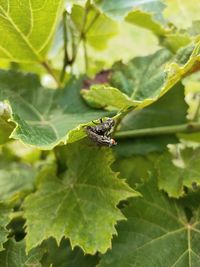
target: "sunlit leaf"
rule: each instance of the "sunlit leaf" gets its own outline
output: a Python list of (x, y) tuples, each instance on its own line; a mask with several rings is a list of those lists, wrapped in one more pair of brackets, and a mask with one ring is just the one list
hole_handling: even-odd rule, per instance
[(77, 28), (80, 33), (80, 35), (84, 33), (84, 37), (87, 42), (93, 47), (98, 50), (102, 50), (105, 49), (109, 39), (116, 35), (118, 32), (118, 26), (116, 22), (115, 22), (104, 14), (102, 14), (93, 6), (89, 6), (87, 14), (83, 7), (79, 5), (74, 5), (72, 9), (72, 13), (71, 16), (73, 21)]
[(96, 0), (96, 3), (99, 8), (104, 12), (110, 16), (116, 19), (121, 19), (130, 11), (134, 9), (138, 10), (142, 10), (144, 11), (153, 13), (155, 18), (156, 19), (161, 22), (164, 23), (165, 21), (162, 15), (162, 12), (165, 6), (160, 0), (137, 0), (139, 1), (133, 0), (108, 0), (110, 1), (102, 0)]
[(50, 41), (54, 32), (60, 13), (63, 0), (58, 0), (36, 1), (31, 0), (27, 2), (28, 1), (24, 0), (20, 1), (20, 3), (16, 1), (0, 1), (0, 34), (5, 37), (0, 39), (0, 58), (5, 59), (11, 61), (24, 61), (22, 62), (38, 61), (42, 63)]
[(0, 103), (0, 144), (2, 144), (9, 140), (8, 139), (9, 135), (10, 135), (14, 128), (14, 124), (8, 122), (9, 119), (11, 115), (11, 111), (9, 105), (7, 103), (1, 102)]

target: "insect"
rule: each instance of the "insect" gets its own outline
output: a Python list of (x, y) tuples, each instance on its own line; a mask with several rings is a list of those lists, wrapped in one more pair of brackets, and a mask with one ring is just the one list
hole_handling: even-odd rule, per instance
[(104, 123), (102, 119), (100, 119), (100, 123), (98, 123), (92, 122), (97, 125), (95, 126), (87, 126), (86, 128), (86, 132), (89, 138), (98, 145), (101, 146), (106, 146), (111, 147), (117, 144), (117, 142), (113, 139), (111, 137), (112, 130), (115, 124), (115, 122), (112, 118), (108, 118)]

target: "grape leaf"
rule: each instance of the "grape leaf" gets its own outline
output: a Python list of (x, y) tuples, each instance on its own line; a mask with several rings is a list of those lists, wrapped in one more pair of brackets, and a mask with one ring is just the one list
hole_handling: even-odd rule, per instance
[(159, 0), (146, 0), (142, 1), (128, 0), (112, 0), (108, 1), (104, 0), (96, 0), (96, 4), (102, 11), (110, 16), (115, 19), (123, 19), (124, 16), (130, 11), (134, 9), (141, 10), (148, 12), (150, 12), (154, 14), (155, 19), (162, 23), (165, 23), (165, 20), (163, 16), (162, 17), (162, 12), (165, 7), (165, 5)]
[(58, 0), (36, 1), (30, 0), (28, 3), (24, 0), (19, 3), (15, 0), (16, 1), (1, 1), (0, 6), (0, 34), (5, 37), (0, 39), (0, 58), (5, 59), (11, 61), (21, 61), (25, 62), (36, 61), (42, 62), (58, 20), (60, 13), (63, 0)]
[(127, 158), (128, 157), (118, 157), (114, 163), (112, 167), (113, 170), (120, 173), (120, 176), (126, 179), (128, 184), (133, 188), (135, 187), (137, 183), (141, 183), (146, 182), (149, 178), (150, 172), (151, 174), (154, 170), (154, 160), (157, 159), (157, 155), (149, 154), (150, 155), (143, 156), (139, 155), (135, 155)]
[(165, 47), (169, 49), (171, 51), (175, 53), (182, 47), (186, 46), (187, 45), (193, 41), (187, 32), (181, 32), (177, 29), (174, 27), (169, 28), (168, 26), (162, 24), (155, 20), (154, 19), (153, 15), (150, 13), (139, 10), (135, 10), (130, 12), (129, 13), (125, 19), (128, 23), (134, 24), (149, 30), (155, 35), (157, 36), (159, 41), (160, 45)]
[(99, 12), (95, 7), (91, 5), (88, 9), (87, 15), (85, 20), (84, 27), (83, 25), (85, 13), (86, 12), (84, 8), (82, 6), (78, 5), (74, 5), (72, 9), (72, 12), (71, 17), (78, 30), (80, 33), (84, 32), (84, 37), (87, 42), (93, 47), (98, 50), (102, 50), (106, 48), (108, 40), (118, 33), (118, 26), (116, 22), (115, 22), (104, 14)]
[[(135, 138), (129, 139), (126, 138), (119, 140), (120, 146), (116, 147), (115, 150), (119, 155), (128, 156), (136, 154), (146, 154), (150, 152), (161, 152), (166, 149), (167, 144), (173, 144), (179, 142), (178, 138), (172, 134), (162, 134), (158, 132), (158, 134), (154, 136), (152, 134), (154, 129), (164, 126), (169, 126), (186, 123), (187, 121), (186, 117), (187, 113), (188, 106), (184, 99), (184, 87), (179, 83), (178, 83), (168, 92), (164, 95), (158, 100), (144, 109), (132, 111), (125, 116), (121, 122), (120, 126), (120, 130), (116, 134), (116, 138), (122, 138), (122, 133), (126, 133), (126, 137), (130, 130), (133, 138), (135, 134)], [(177, 106), (177, 102), (180, 104)]]
[(43, 149), (51, 149), (60, 143), (72, 142), (82, 138), (86, 135), (84, 130), (80, 124), (84, 124), (93, 120), (98, 119), (111, 113), (106, 113), (100, 110), (94, 110), (88, 107), (81, 98), (79, 92), (82, 85), (82, 79), (77, 80), (73, 77), (65, 87), (63, 90), (54, 90), (41, 87), (40, 83), (37, 76), (30, 74), (24, 75), (20, 73), (12, 71), (7, 72), (3, 71), (0, 71), (0, 84), (1, 88), (0, 95), (0, 100), (8, 99), (12, 109), (12, 120), (16, 125), (16, 126), (10, 137), (18, 139), (24, 143)]
[(199, 207), (196, 211), (192, 221), (188, 223), (183, 207), (174, 200), (167, 198), (166, 195), (158, 190), (154, 181), (151, 180), (140, 188), (143, 198), (134, 199), (124, 211), (125, 215), (128, 218), (127, 222), (120, 223), (118, 230), (118, 237), (114, 238), (113, 243), (113, 249), (103, 256), (101, 261), (98, 267), (122, 267), (138, 266), (143, 267), (173, 267), (171, 266), (178, 267), (186, 266), (197, 267), (200, 263), (200, 250), (198, 244), (200, 240), (199, 230), (200, 226)]
[[(120, 62), (113, 66), (110, 83), (114, 88), (106, 86), (92, 86), (90, 90), (83, 90), (82, 94), (88, 103), (94, 102), (102, 105), (100, 106), (107, 106), (119, 109), (125, 109), (131, 106), (139, 108), (145, 107), (155, 101), (173, 87), (185, 75), (192, 70), (199, 57), (200, 42), (195, 47), (191, 45), (182, 49), (174, 56), (171, 52), (166, 49), (160, 50), (149, 56), (133, 58), (127, 65)], [(116, 96), (118, 100), (115, 105)]]
[[(144, 109), (132, 111), (125, 116), (121, 123), (120, 130), (124, 130), (122, 131), (150, 128), (173, 125), (182, 124), (187, 122), (186, 118), (188, 106), (184, 99), (185, 95), (184, 94), (184, 87), (180, 82), (173, 87), (173, 89), (168, 92), (155, 102)], [(180, 104), (177, 106), (177, 102)]]
[[(200, 4), (199, 0), (190, 0), (192, 1), (184, 0), (180, 1), (178, 0), (170, 1), (172, 0), (167, 0), (165, 1), (166, 5), (166, 9), (164, 11), (164, 16), (171, 22), (176, 25), (176, 27), (180, 28), (181, 29), (186, 29), (191, 26), (193, 20), (199, 20)], [(182, 14), (180, 17), (180, 9)]]
[[(63, 181), (56, 179), (44, 182), (36, 193), (28, 196), (25, 201), (25, 216), (27, 220), (27, 234), (26, 241), (28, 250), (36, 246), (44, 240), (52, 236), (59, 242), (64, 236), (69, 238), (73, 249), (77, 244), (87, 253), (93, 254), (97, 251), (104, 253), (111, 245), (112, 234), (116, 234), (115, 225), (119, 219), (123, 221), (124, 217), (116, 206), (120, 200), (139, 195), (138, 193), (131, 189), (124, 181), (117, 178), (117, 173), (112, 172), (109, 166), (113, 163), (113, 158), (110, 150), (105, 148), (100, 149), (94, 146), (86, 146), (78, 142), (67, 146), (66, 157), (68, 165), (68, 171)], [(42, 231), (37, 231), (39, 227)]]
[(179, 49), (188, 45), (192, 42), (192, 40), (188, 33), (184, 33), (176, 31), (177, 32), (172, 32), (165, 35), (165, 38), (161, 39), (161, 45), (166, 47), (174, 53), (176, 53)]
[(166, 153), (161, 156), (159, 160), (157, 165), (158, 171), (159, 177), (158, 175), (158, 180), (159, 188), (164, 190), (168, 193), (170, 197), (175, 197), (177, 198), (183, 195), (184, 193), (183, 187), (185, 186), (191, 188), (193, 183), (200, 184), (200, 169), (199, 165), (200, 153), (200, 149), (198, 148), (196, 149), (188, 148), (181, 151), (181, 153), (178, 166), (172, 162), (173, 159), (171, 153)]
[(3, 242), (4, 244), (7, 240), (8, 230), (7, 231), (6, 227), (10, 221), (9, 215), (11, 211), (11, 209), (2, 203), (0, 201), (0, 250), (1, 252), (4, 248), (3, 247)]
[(130, 12), (129, 12), (125, 19), (127, 22), (135, 24), (139, 26), (150, 30), (156, 35), (159, 37), (165, 37), (165, 35), (171, 30), (164, 27), (164, 26), (154, 19), (151, 13), (146, 12), (139, 10), (134, 10)]
[(28, 255), (26, 255), (25, 248), (25, 241), (17, 242), (11, 239), (4, 245), (5, 249), (4, 251), (0, 252), (0, 266), (5, 267), (33, 267), (31, 266), (38, 267), (42, 267), (40, 261), (45, 251), (41, 248), (37, 248), (32, 250)]
[(84, 255), (80, 248), (76, 247), (73, 251), (71, 248), (68, 240), (64, 239), (61, 242), (59, 246), (56, 243), (54, 239), (50, 239), (46, 241), (45, 240), (44, 245), (47, 251), (47, 256), (43, 259), (42, 264), (43, 267), (50, 267), (48, 266), (57, 267), (95, 267), (98, 262), (98, 257), (97, 255), (93, 256), (89, 255)]
[(8, 162), (4, 163), (0, 170), (0, 201), (16, 201), (20, 198), (23, 197), (28, 193), (33, 190), (36, 174), (36, 170), (32, 167), (28, 165), (17, 163), (11, 162), (13, 163), (6, 163)]

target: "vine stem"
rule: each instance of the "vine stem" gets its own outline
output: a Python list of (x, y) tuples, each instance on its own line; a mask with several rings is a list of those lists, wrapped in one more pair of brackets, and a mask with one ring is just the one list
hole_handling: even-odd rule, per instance
[(191, 122), (191, 123), (176, 125), (166, 126), (149, 128), (141, 129), (129, 130), (125, 131), (121, 131), (115, 132), (115, 135), (114, 135), (116, 139), (131, 138), (139, 137), (144, 136), (148, 136), (165, 135), (170, 134), (185, 133), (189, 133), (200, 132), (200, 123), (196, 122)]
[(65, 75), (65, 70), (67, 65), (70, 64), (70, 60), (67, 48), (68, 37), (67, 24), (67, 12), (66, 9), (63, 13), (63, 33), (64, 49), (64, 54), (63, 65), (60, 75), (60, 82), (62, 83), (64, 79)]

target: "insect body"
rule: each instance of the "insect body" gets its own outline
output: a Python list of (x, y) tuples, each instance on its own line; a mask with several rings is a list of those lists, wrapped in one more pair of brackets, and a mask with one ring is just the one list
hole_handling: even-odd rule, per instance
[[(115, 122), (112, 118), (108, 118), (104, 123), (101, 118), (100, 120), (100, 124), (97, 124), (97, 126), (90, 126), (94, 132), (100, 135), (107, 136), (109, 136), (111, 133), (113, 126), (114, 128)], [(92, 122), (95, 124), (97, 123)]]
[(86, 129), (87, 134), (90, 139), (98, 145), (101, 146), (107, 146), (111, 147), (117, 144), (115, 140), (111, 138), (111, 134), (114, 124), (115, 126), (115, 122), (113, 119), (109, 118), (104, 123), (101, 118), (100, 123), (95, 126), (87, 126)]

